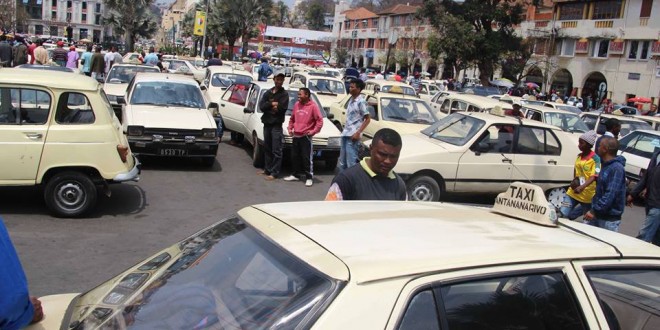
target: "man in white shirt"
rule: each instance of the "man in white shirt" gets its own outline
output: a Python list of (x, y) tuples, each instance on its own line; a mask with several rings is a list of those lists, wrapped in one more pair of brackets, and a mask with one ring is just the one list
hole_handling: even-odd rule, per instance
[(110, 51), (106, 53), (104, 57), (105, 65), (105, 73), (107, 74), (109, 71), (112, 65), (114, 64), (116, 52), (116, 47), (114, 46), (112, 47), (111, 47)]

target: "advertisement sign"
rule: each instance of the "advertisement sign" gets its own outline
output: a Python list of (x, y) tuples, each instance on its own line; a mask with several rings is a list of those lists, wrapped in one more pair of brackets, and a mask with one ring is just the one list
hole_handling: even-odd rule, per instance
[(194, 24), (194, 35), (203, 36), (204, 34), (204, 29), (206, 22), (206, 13), (203, 11), (196, 11), (195, 19)]
[(651, 54), (654, 55), (660, 55), (660, 41), (654, 41), (651, 48)]
[(623, 54), (624, 50), (624, 41), (619, 39), (618, 39), (611, 41), (609, 44), (609, 54)]
[(584, 39), (581, 39), (576, 42), (575, 51), (575, 53), (587, 53), (588, 51), (588, 40)]

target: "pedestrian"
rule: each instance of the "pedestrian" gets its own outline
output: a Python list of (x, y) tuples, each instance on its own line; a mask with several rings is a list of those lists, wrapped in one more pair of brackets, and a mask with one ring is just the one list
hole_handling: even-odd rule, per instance
[(298, 100), (295, 104), (289, 120), (288, 129), (289, 135), (293, 137), (293, 143), (291, 151), (293, 174), (285, 178), (284, 181), (295, 181), (299, 180), (298, 175), (304, 175), (305, 181), (305, 185), (310, 188), (313, 184), (313, 136), (319, 133), (323, 125), (323, 117), (318, 106), (315, 102), (310, 100), (311, 93), (309, 89), (302, 87), (298, 92)]
[(25, 327), (30, 324), (36, 323), (42, 320), (44, 316), (42, 306), (38, 298), (29, 295), (27, 280), (14, 246), (11, 241), (8, 231), (0, 217), (0, 269), (3, 269), (0, 273), (0, 329), (20, 329)]
[(361, 68), (360, 70), (359, 79), (363, 81), (366, 81), (368, 77), (366, 73), (366, 69), (365, 68)]
[(339, 167), (340, 171), (344, 170), (354, 165), (358, 162), (358, 151), (362, 132), (366, 128), (370, 121), (369, 113), (367, 109), (367, 104), (361, 92), (364, 88), (365, 84), (362, 80), (354, 79), (350, 81), (349, 89), (350, 99), (346, 111), (346, 122), (341, 135), (341, 146), (339, 160)]
[(44, 65), (48, 64), (49, 56), (47, 51), (43, 46), (42, 41), (37, 41), (38, 46), (35, 48), (34, 52), (34, 56), (36, 63), (40, 65)]
[(212, 58), (208, 60), (207, 65), (207, 67), (212, 66), (221, 66), (223, 65), (221, 60), (218, 58), (219, 54), (216, 53), (215, 55), (214, 53)]
[(578, 142), (578, 147), (581, 152), (577, 156), (574, 168), (574, 178), (565, 196), (560, 210), (562, 217), (572, 220), (584, 215), (591, 207), (591, 202), (596, 190), (596, 181), (601, 170), (600, 157), (592, 149), (597, 137), (596, 132), (592, 130), (585, 133), (580, 136)]
[(337, 174), (333, 180), (324, 200), (407, 200), (406, 187), (402, 178), (393, 171), (398, 161), (402, 145), (401, 135), (390, 128), (383, 128), (375, 133), (370, 150), (370, 157), (365, 157), (359, 164)]
[(264, 170), (260, 174), (266, 175), (266, 180), (271, 181), (277, 179), (281, 171), (283, 147), (284, 138), (283, 133), (283, 124), (286, 112), (288, 108), (289, 98), (288, 92), (282, 86), (286, 75), (280, 73), (273, 78), (275, 86), (267, 90), (262, 97), (259, 107), (262, 112), (261, 120), (263, 124), (265, 164)]
[(420, 74), (419, 72), (415, 72), (413, 75), (413, 77), (410, 82), (410, 84), (418, 95), (421, 89), (421, 79)]
[(68, 53), (67, 54), (67, 60), (66, 67), (69, 68), (74, 69), (78, 67), (78, 64), (79, 56), (76, 50), (75, 46), (71, 46)]
[(258, 72), (258, 81), (267, 81), (268, 76), (270, 76), (273, 72), (272, 68), (269, 66), (267, 58), (266, 59), (265, 57), (261, 59), (262, 62), (259, 67)]
[(360, 73), (357, 68), (357, 64), (354, 62), (352, 62), (351, 66), (345, 70), (344, 77), (345, 80), (350, 79), (358, 79), (360, 74)]
[(618, 140), (619, 135), (621, 128), (621, 123), (618, 119), (614, 118), (611, 118), (606, 120), (604, 125), (605, 127), (605, 131), (602, 136), (601, 138), (597, 139), (594, 150), (597, 152), (598, 151), (599, 143), (602, 137), (611, 137)]
[(156, 55), (157, 59), (156, 66), (158, 67), (161, 72), (162, 73), (166, 73), (168, 72), (166, 68), (164, 67), (162, 59), (163, 55), (162, 53), (159, 53)]
[(94, 54), (92, 55), (90, 67), (91, 73), (91, 77), (97, 80), (102, 80), (105, 69), (105, 63), (103, 54), (101, 54), (102, 47), (99, 45), (97, 45)]
[(58, 66), (65, 67), (68, 59), (68, 55), (66, 50), (62, 47), (64, 46), (64, 41), (58, 41), (57, 44), (57, 48), (53, 49), (51, 58)]
[(150, 47), (149, 49), (149, 53), (144, 59), (144, 63), (151, 66), (157, 66), (158, 61), (159, 63), (159, 58), (155, 51), (154, 47)]
[(646, 218), (637, 235), (637, 238), (658, 246), (660, 246), (660, 237), (659, 233), (660, 223), (660, 170), (657, 169), (660, 162), (660, 150), (656, 149), (651, 158), (646, 170), (638, 182), (630, 192), (626, 201), (627, 205), (632, 206), (633, 198), (641, 198), (645, 200), (645, 210)]
[(139, 57), (138, 55), (138, 60), (139, 64), (144, 64), (144, 59), (146, 55), (144, 51), (141, 51)]
[(81, 63), (83, 66), (82, 72), (87, 76), (91, 76), (91, 60), (93, 55), (92, 50), (92, 45), (88, 44), (86, 48), (86, 51), (82, 54), (81, 59)]
[(619, 145), (618, 139), (606, 136), (600, 138), (600, 144), (596, 154), (601, 158), (602, 168), (598, 177), (595, 194), (592, 200), (592, 207), (584, 216), (584, 222), (591, 225), (618, 232), (622, 216), (626, 203), (625, 157), (617, 156)]
[(11, 67), (13, 55), (13, 51), (12, 47), (7, 40), (7, 39), (6, 35), (0, 35), (0, 67)]
[(245, 71), (249, 73), (252, 73), (252, 66), (247, 58), (243, 58), (242, 61), (242, 66)]
[(115, 46), (114, 51), (115, 49), (113, 60), (113, 65), (115, 64), (119, 64), (123, 63), (123, 58)]
[(114, 63), (115, 59), (116, 46), (111, 46), (110, 51), (106, 53), (104, 57), (105, 66), (104, 68), (106, 76)]
[(34, 51), (37, 47), (37, 43), (31, 41), (28, 47), (28, 54), (30, 58), (29, 63), (30, 64), (34, 64), (35, 62), (35, 56)]
[(13, 65), (14, 67), (28, 63), (28, 48), (25, 43), (24, 38), (20, 36), (16, 36), (16, 43), (13, 49)]

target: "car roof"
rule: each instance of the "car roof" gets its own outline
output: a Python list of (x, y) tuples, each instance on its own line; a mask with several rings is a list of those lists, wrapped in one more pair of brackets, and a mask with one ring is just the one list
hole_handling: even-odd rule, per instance
[(193, 83), (198, 85), (192, 76), (182, 75), (183, 74), (164, 73), (140, 72), (137, 72), (134, 79), (135, 83), (143, 81), (165, 81), (165, 80), (169, 81), (185, 83)]
[[(482, 266), (560, 260), (631, 257), (647, 257), (660, 258), (660, 249), (652, 248), (646, 243), (636, 239), (579, 223), (560, 221), (559, 227), (547, 227), (491, 212), (484, 208), (447, 203), (372, 201), (348, 202), (305, 202), (257, 205), (253, 207), (279, 220), (294, 229), (338, 258), (348, 267), (351, 279), (359, 283)], [(285, 241), (292, 236), (278, 231), (258, 228), (284, 247), (295, 242)]]
[(543, 112), (563, 113), (564, 114), (576, 115), (577, 116), (578, 115), (574, 113), (569, 111), (549, 107), (545, 106), (530, 104), (523, 104), (522, 107), (537, 110)]
[(644, 121), (634, 117), (633, 115), (616, 115), (612, 114), (594, 113), (590, 113), (586, 112), (588, 113), (584, 113), (584, 115), (594, 116), (598, 116), (606, 118), (615, 118), (621, 120), (625, 120), (639, 122), (644, 122)]
[(378, 79), (371, 79), (364, 82), (367, 84), (371, 83), (379, 85), (385, 85), (400, 86), (404, 86), (410, 88), (412, 88), (409, 84), (392, 80)]
[(456, 93), (449, 95), (444, 99), (458, 100), (462, 100), (462, 101), (475, 103), (484, 104), (487, 106), (492, 106), (499, 105), (503, 107), (509, 108), (513, 105), (502, 101), (484, 96), (473, 94)]
[(0, 83), (13, 84), (22, 84), (27, 85), (42, 86), (55, 89), (72, 90), (78, 90), (93, 91), (99, 89), (99, 84), (96, 80), (79, 74), (74, 80), (71, 72), (66, 72), (50, 70), (39, 70), (24, 68), (0, 68)]
[(251, 73), (242, 69), (237, 69), (230, 66), (223, 66), (225, 65), (220, 66), (214, 65), (215, 66), (210, 66), (206, 68), (209, 72), (213, 74), (216, 73), (226, 73), (237, 74), (252, 77)]
[(526, 126), (532, 126), (548, 128), (549, 129), (561, 131), (559, 127), (552, 125), (547, 124), (542, 122), (520, 117), (508, 116), (509, 115), (502, 116), (489, 113), (485, 112), (457, 112), (465, 115), (479, 118), (488, 122), (488, 123), (493, 122), (505, 124), (510, 124), (515, 125), (519, 124), (519, 120)]
[(660, 136), (660, 131), (644, 129), (642, 130), (636, 130), (629, 133), (630, 135), (637, 132), (640, 133), (644, 133), (653, 135)]
[(649, 122), (660, 123), (660, 117), (651, 116), (647, 116), (641, 115), (643, 116), (637, 115), (632, 115), (632, 117), (643, 121)]

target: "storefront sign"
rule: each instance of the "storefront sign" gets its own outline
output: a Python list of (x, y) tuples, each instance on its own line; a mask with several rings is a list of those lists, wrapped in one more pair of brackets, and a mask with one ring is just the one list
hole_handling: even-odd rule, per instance
[(614, 40), (609, 43), (609, 54), (623, 54), (624, 50), (624, 41), (619, 39), (615, 40)]
[(587, 53), (588, 51), (588, 40), (584, 39), (581, 39), (576, 42), (575, 51), (575, 53)]

